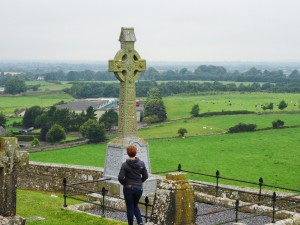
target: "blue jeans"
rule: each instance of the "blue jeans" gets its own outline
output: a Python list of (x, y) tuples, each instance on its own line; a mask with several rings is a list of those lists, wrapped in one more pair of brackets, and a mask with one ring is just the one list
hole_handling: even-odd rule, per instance
[(128, 225), (133, 225), (134, 216), (135, 216), (138, 224), (141, 224), (142, 222), (142, 218), (140, 210), (138, 207), (138, 203), (140, 198), (141, 198), (143, 191), (143, 189), (141, 188), (129, 187), (131, 188), (125, 187), (123, 188), (123, 192), (126, 204), (127, 209), (127, 213)]

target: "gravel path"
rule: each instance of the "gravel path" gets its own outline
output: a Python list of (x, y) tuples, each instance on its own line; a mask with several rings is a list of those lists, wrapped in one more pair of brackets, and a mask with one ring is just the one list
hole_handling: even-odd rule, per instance
[[(210, 215), (202, 216), (197, 217), (196, 224), (206, 225), (210, 225), (222, 223), (235, 219), (235, 211), (231, 210), (233, 211), (228, 211), (220, 213)], [(264, 216), (257, 216), (257, 217), (245, 219), (240, 221), (241, 222), (250, 225), (263, 225), (267, 223), (271, 223), (271, 218)], [(198, 211), (198, 215), (199, 214), (209, 213), (208, 212), (221, 210), (226, 208), (223, 207), (212, 205), (201, 203), (196, 203), (196, 207)], [(114, 211), (110, 211), (106, 210), (105, 215), (107, 218), (111, 218), (117, 220), (127, 222), (126, 213), (124, 212)], [(239, 219), (248, 217), (252, 217), (256, 215), (252, 214), (239, 212), (238, 215)], [(102, 211), (100, 210), (90, 210), (86, 212), (98, 215), (102, 215)], [(231, 223), (225, 223), (228, 224), (233, 224), (233, 222)]]

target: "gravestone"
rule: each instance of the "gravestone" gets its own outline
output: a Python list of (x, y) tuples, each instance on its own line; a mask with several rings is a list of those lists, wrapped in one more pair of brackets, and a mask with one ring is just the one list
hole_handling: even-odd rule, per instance
[[(148, 143), (137, 136), (136, 96), (136, 91), (135, 82), (141, 74), (141, 72), (146, 70), (146, 61), (142, 59), (138, 53), (134, 48), (134, 43), (136, 40), (133, 28), (122, 28), (119, 40), (121, 43), (121, 48), (115, 56), (114, 60), (109, 60), (109, 71), (114, 73), (116, 77), (120, 82), (119, 105), (118, 125), (117, 138), (116, 138), (107, 144), (104, 173), (104, 177), (112, 179), (108, 182), (110, 193), (115, 195), (122, 196), (122, 188), (118, 181), (117, 177), (122, 164), (128, 157), (126, 149), (129, 145), (133, 145), (137, 147), (137, 156), (144, 162), (148, 172), (151, 173), (150, 159), (149, 156)], [(144, 193), (146, 194), (155, 192), (156, 188), (156, 181), (153, 177), (149, 176), (149, 179), (144, 184)]]
[(28, 164), (28, 152), (23, 151), (19, 151), (19, 147), (17, 143), (17, 139), (12, 137), (8, 138), (0, 138), (0, 215), (2, 220), (0, 224), (16, 224), (22, 224), (23, 222), (22, 218), (16, 216), (16, 199), (17, 179), (17, 175), (18, 167)]

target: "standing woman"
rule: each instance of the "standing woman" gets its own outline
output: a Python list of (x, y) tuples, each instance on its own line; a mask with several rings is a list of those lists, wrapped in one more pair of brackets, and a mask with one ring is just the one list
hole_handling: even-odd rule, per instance
[(119, 173), (118, 178), (119, 182), (123, 185), (123, 192), (126, 204), (127, 210), (127, 217), (129, 225), (133, 225), (133, 220), (135, 215), (138, 224), (141, 225), (143, 224), (141, 213), (138, 207), (138, 202), (142, 195), (143, 191), (143, 182), (148, 179), (148, 174), (147, 170), (143, 161), (136, 157), (137, 152), (137, 148), (133, 145), (127, 146), (127, 153), (129, 157), (122, 165)]

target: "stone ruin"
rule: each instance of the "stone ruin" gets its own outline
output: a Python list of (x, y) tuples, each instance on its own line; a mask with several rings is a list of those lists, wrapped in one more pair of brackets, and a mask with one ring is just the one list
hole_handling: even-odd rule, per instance
[(28, 164), (28, 152), (23, 151), (19, 151), (19, 146), (16, 138), (12, 137), (8, 138), (0, 138), (0, 225), (21, 225), (25, 224), (25, 220), (22, 218), (16, 215), (16, 199), (17, 179), (17, 175), (18, 167)]

